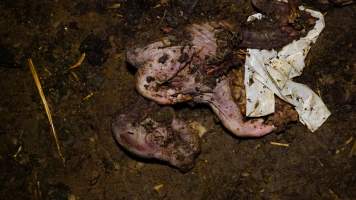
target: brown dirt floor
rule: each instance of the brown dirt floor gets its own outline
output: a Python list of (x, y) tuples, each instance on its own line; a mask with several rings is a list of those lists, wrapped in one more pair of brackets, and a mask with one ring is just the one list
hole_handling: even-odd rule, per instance
[[(138, 97), (134, 89), (134, 75), (125, 62), (125, 51), (127, 47), (152, 40), (163, 35), (161, 28), (169, 26), (176, 30), (189, 23), (217, 19), (229, 19), (239, 23), (254, 11), (247, 0), (207, 0), (203, 1), (175, 0), (170, 1), (138, 0), (61, 0), (51, 1), (1, 0), (0, 5), (0, 167), (0, 199), (53, 199), (57, 200), (126, 199), (356, 199), (356, 155), (352, 153), (352, 147), (356, 148), (355, 76), (356, 72), (356, 6), (336, 7), (316, 3), (312, 1), (303, 2), (325, 13), (326, 28), (308, 55), (306, 71), (297, 81), (306, 84), (319, 93), (333, 114), (318, 131), (312, 133), (300, 123), (291, 124), (286, 131), (257, 139), (243, 139), (234, 137), (222, 128), (208, 107), (195, 107), (183, 106), (177, 110), (179, 114), (202, 122), (209, 130), (203, 139), (202, 152), (193, 170), (184, 174), (173, 168), (150, 161), (146, 161), (129, 156), (114, 141), (110, 127), (111, 121), (116, 112), (132, 104)], [(26, 59), (31, 57), (34, 61), (53, 114), (54, 121), (67, 162), (64, 168), (57, 153), (46, 116), (29, 69), (26, 64)], [(78, 68), (73, 70), (67, 69), (78, 60), (82, 52), (86, 52), (85, 62)], [(270, 141), (288, 143), (290, 147), (271, 146)]]

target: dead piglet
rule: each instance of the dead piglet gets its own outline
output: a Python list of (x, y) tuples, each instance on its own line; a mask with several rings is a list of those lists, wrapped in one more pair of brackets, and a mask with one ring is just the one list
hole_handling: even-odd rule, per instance
[[(148, 45), (142, 48), (136, 48), (127, 52), (127, 61), (134, 66), (138, 68), (136, 75), (136, 87), (139, 93), (148, 98), (155, 101), (160, 104), (173, 104), (188, 101), (192, 99), (192, 95), (188, 92), (193, 88), (199, 87), (199, 83), (196, 83), (193, 73), (189, 73), (189, 76), (182, 77), (178, 74), (183, 74), (188, 75), (188, 71), (196, 71), (192, 68), (200, 68), (207, 58), (208, 57), (212, 57), (216, 54), (215, 28), (209, 23), (203, 24), (194, 24), (188, 27), (187, 30), (190, 40), (188, 45), (187, 42), (180, 44), (178, 43), (172, 44), (169, 40), (163, 39)], [(178, 83), (175, 88), (173, 82)]]
[[(288, 125), (298, 120), (298, 114), (293, 106), (282, 100), (276, 96), (275, 101), (276, 102), (275, 107), (275, 112), (269, 115), (264, 117), (265, 123), (271, 125), (275, 126), (274, 132), (277, 133), (285, 130)], [(232, 71), (231, 75), (231, 79), (230, 86), (234, 101), (240, 109), (243, 116), (246, 116), (246, 92), (244, 82), (244, 69), (240, 68)]]
[(261, 137), (271, 132), (276, 128), (272, 125), (268, 125), (263, 123), (265, 121), (261, 118), (254, 120), (247, 120), (244, 118), (238, 105), (234, 100), (233, 95), (231, 91), (231, 81), (230, 77), (221, 77), (218, 81), (214, 90), (210, 93), (204, 93), (195, 97), (193, 101), (208, 104), (219, 118), (224, 126), (235, 135), (241, 137)]
[(127, 61), (134, 66), (138, 68), (136, 75), (136, 88), (140, 94), (161, 104), (171, 104), (188, 100), (191, 98), (187, 95), (179, 95), (177, 91), (173, 88), (168, 88), (163, 85), (171, 79), (190, 62), (194, 51), (191, 46), (169, 46), (163, 41), (159, 41), (142, 48), (137, 48), (127, 52)]
[[(225, 23), (212, 23), (194, 24), (188, 27), (187, 30), (191, 36), (191, 40), (190, 45), (182, 46), (163, 46), (162, 42), (153, 43), (143, 48), (139, 48), (129, 52), (127, 56), (130, 63), (139, 67), (136, 76), (136, 85), (140, 94), (161, 104), (173, 104), (185, 101), (192, 101), (200, 103), (208, 104), (218, 116), (225, 127), (237, 136), (252, 137), (259, 137), (269, 133), (275, 128), (271, 125), (267, 125), (263, 124), (263, 119), (251, 121), (246, 121), (243, 117), (237, 105), (233, 100), (230, 90), (230, 79), (228, 75), (230, 67), (234, 65), (231, 53), (222, 51), (220, 47), (221, 39), (226, 37), (219, 38), (219, 33), (224, 33), (224, 28), (229, 33), (229, 26)], [(234, 34), (227, 34), (228, 38), (231, 36), (233, 41)], [(223, 45), (233, 49), (234, 47), (230, 47)]]
[(122, 111), (115, 119), (112, 125), (114, 136), (119, 144), (125, 149), (137, 156), (144, 158), (161, 160), (166, 162), (182, 171), (187, 171), (193, 167), (196, 159), (200, 152), (200, 138), (190, 126), (185, 122), (175, 117), (174, 112), (169, 108), (162, 108), (153, 103), (149, 103), (145, 100), (141, 100), (136, 104), (128, 109)]

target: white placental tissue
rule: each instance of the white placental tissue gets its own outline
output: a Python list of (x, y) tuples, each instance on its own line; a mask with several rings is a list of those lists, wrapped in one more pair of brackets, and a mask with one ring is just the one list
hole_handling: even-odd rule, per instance
[[(307, 35), (283, 47), (280, 51), (270, 50), (247, 49), (248, 53), (245, 64), (245, 73), (244, 82), (246, 90), (246, 115), (250, 117), (258, 117), (267, 115), (273, 113), (275, 108), (275, 99), (274, 95), (276, 95), (285, 101), (295, 106), (296, 111), (298, 112), (300, 121), (309, 128), (312, 132), (318, 129), (326, 120), (331, 114), (319, 96), (308, 87), (302, 84), (292, 81), (292, 78), (301, 75), (305, 65), (304, 61), (312, 45), (317, 39), (319, 35), (324, 28), (325, 24), (323, 15), (319, 12), (305, 8), (301, 6), (299, 9), (308, 12), (317, 19), (315, 26), (309, 31)], [(260, 14), (251, 15), (248, 20), (257, 20), (264, 16)]]

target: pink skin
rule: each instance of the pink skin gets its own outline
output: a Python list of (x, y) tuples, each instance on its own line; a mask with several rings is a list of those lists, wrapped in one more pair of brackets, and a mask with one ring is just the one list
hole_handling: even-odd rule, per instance
[[(274, 130), (274, 126), (264, 124), (262, 119), (254, 120), (245, 120), (231, 94), (230, 79), (226, 74), (234, 63), (231, 59), (229, 51), (237, 46), (236, 41), (240, 47), (262, 48), (264, 49), (281, 47), (293, 40), (295, 31), (288, 23), (295, 17), (293, 14), (296, 0), (290, 0), (290, 4), (276, 3), (269, 5), (270, 1), (264, 0), (253, 0), (253, 5), (277, 21), (276, 25), (270, 23), (264, 26), (254, 24), (241, 30), (241, 38), (235, 38), (238, 34), (233, 34), (232, 40), (216, 36), (222, 29), (228, 32), (220, 32), (228, 35), (233, 28), (227, 22), (217, 23), (213, 22), (201, 24), (193, 24), (186, 29), (190, 34), (190, 42), (179, 45), (170, 45), (169, 42), (159, 41), (148, 45), (142, 48), (137, 48), (127, 52), (127, 61), (139, 69), (136, 74), (136, 88), (141, 95), (160, 104), (175, 104), (181, 102), (192, 101), (209, 105), (227, 129), (237, 136), (244, 137), (261, 137)], [(161, 160), (166, 162), (182, 171), (187, 171), (193, 167), (196, 158), (200, 152), (200, 139), (185, 122), (162, 112), (162, 108), (141, 98), (135, 105), (126, 108), (117, 116), (112, 125), (112, 129), (117, 142), (128, 151), (140, 157)], [(163, 119), (151, 113), (163, 114)], [(232, 43), (232, 47), (223, 45)], [(228, 51), (221, 52), (221, 48)], [(219, 59), (222, 54), (224, 59)]]
[(195, 97), (195, 101), (209, 104), (212, 109), (215, 113), (220, 119), (225, 127), (230, 131), (236, 135), (242, 137), (260, 137), (265, 135), (269, 133), (276, 128), (272, 125), (267, 125), (263, 124), (263, 119), (251, 120), (246, 121), (245, 122), (240, 110), (234, 101), (231, 92), (229, 85), (229, 81), (227, 78), (223, 78), (217, 85), (214, 89), (213, 93), (208, 93)]
[(128, 151), (143, 158), (150, 158), (164, 161), (184, 172), (190, 169), (194, 166), (195, 158), (200, 154), (200, 141), (198, 135), (192, 132), (187, 124), (179, 119), (173, 118), (170, 124), (162, 124), (148, 117), (141, 119), (135, 114), (120, 114), (114, 121), (112, 126), (114, 135), (119, 144)]
[(127, 60), (133, 64), (138, 63), (143, 63), (138, 70), (136, 76), (136, 88), (140, 94), (161, 104), (172, 104), (185, 101), (189, 99), (189, 96), (180, 94), (174, 88), (161, 87), (161, 85), (176, 76), (178, 72), (184, 68), (190, 61), (193, 54), (193, 49), (190, 47), (175, 46), (171, 47), (163, 47), (165, 46), (163, 42), (156, 42), (142, 49), (135, 49), (133, 53), (129, 52), (127, 55)]
[[(224, 78), (220, 81), (208, 74), (224, 67), (220, 66), (211, 66), (206, 63), (206, 58), (215, 56), (217, 49), (217, 44), (215, 34), (218, 28), (214, 28), (220, 26), (214, 23), (206, 23), (201, 25), (195, 24), (187, 28), (192, 36), (191, 46), (176, 46), (164, 47), (163, 42), (156, 42), (145, 47), (129, 51), (127, 57), (129, 62), (139, 68), (136, 77), (137, 90), (142, 95), (161, 104), (173, 104), (192, 100), (196, 102), (209, 104), (213, 110), (221, 120), (223, 125), (235, 135), (243, 137), (260, 137), (269, 133), (275, 128), (270, 125), (264, 125), (262, 119), (253, 121), (244, 121), (241, 113), (231, 95), (228, 77)], [(214, 84), (206, 85), (203, 80), (213, 80)], [(186, 59), (180, 59), (183, 54)], [(192, 73), (192, 68), (198, 68)], [(221, 28), (226, 26), (220, 24)], [(161, 59), (164, 55), (166, 59)]]
[[(136, 88), (140, 94), (160, 104), (173, 104), (187, 101), (192, 99), (191, 95), (186, 94), (178, 88), (166, 87), (161, 85), (175, 78), (178, 73), (189, 65), (193, 64), (198, 65), (205, 56), (215, 54), (216, 50), (216, 42), (214, 36), (214, 28), (209, 24), (197, 25), (195, 24), (187, 29), (192, 33), (193, 37), (192, 46), (168, 46), (162, 41), (155, 42), (143, 48), (137, 48), (127, 52), (127, 61), (133, 65), (139, 67), (136, 76)], [(189, 86), (193, 86), (193, 77), (187, 77), (187, 79), (179, 82), (183, 83), (187, 86), (182, 88), (182, 90), (189, 90)], [(186, 82), (190, 82), (190, 84), (184, 83)]]

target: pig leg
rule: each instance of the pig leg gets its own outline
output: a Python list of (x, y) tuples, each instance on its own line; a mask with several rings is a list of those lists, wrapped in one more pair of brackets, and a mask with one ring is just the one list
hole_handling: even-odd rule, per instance
[(229, 83), (228, 79), (222, 79), (217, 85), (213, 93), (208, 93), (195, 97), (196, 101), (209, 104), (214, 112), (215, 112), (220, 119), (224, 126), (234, 134), (241, 137), (260, 137), (265, 135), (269, 133), (274, 130), (274, 125), (265, 125), (261, 119), (257, 120), (252, 120), (244, 121), (243, 117), (240, 110), (234, 101), (230, 90)]

